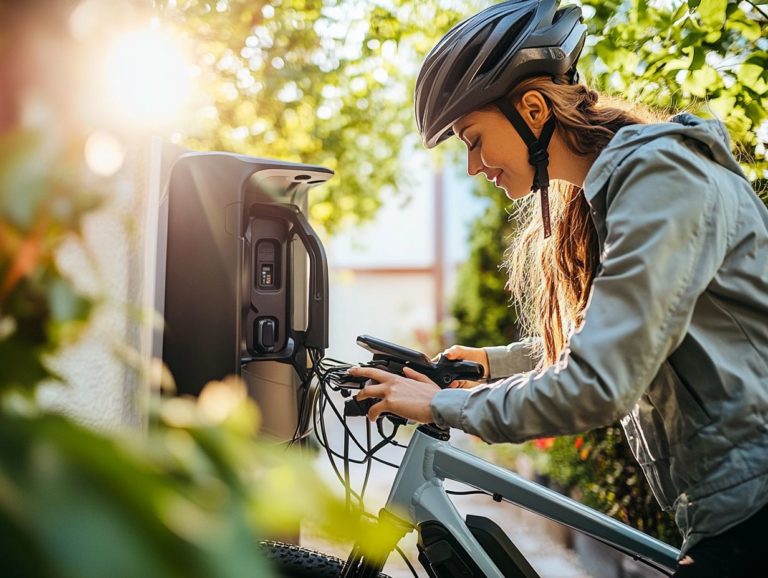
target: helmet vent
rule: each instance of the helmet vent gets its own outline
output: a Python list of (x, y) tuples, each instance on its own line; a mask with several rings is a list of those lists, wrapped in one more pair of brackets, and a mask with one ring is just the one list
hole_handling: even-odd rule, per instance
[[(481, 48), (482, 44), (479, 42), (468, 47), (459, 54), (453, 66), (453, 70), (459, 72), (460, 76), (454, 77), (456, 82), (473, 67), (474, 62), (475, 63)], [(445, 83), (443, 94), (448, 97), (455, 90), (456, 86), (452, 83), (451, 84)]]
[(502, 37), (495, 45), (484, 61), (478, 72), (481, 75), (495, 68), (498, 64), (500, 59), (510, 54), (510, 50), (511, 46), (520, 41), (523, 32), (531, 20), (533, 13), (529, 12), (507, 29)]

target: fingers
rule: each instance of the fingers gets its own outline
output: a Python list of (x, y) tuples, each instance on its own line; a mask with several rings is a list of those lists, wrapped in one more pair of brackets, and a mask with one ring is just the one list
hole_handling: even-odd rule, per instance
[(394, 374), (380, 369), (369, 367), (365, 367), (355, 366), (348, 369), (349, 375), (367, 377), (372, 380), (381, 382), (386, 380), (386, 379)]
[(383, 400), (371, 406), (368, 412), (367, 417), (371, 422), (375, 422), (379, 418), (380, 414), (386, 411), (386, 402), (387, 401)]
[(430, 360), (434, 362), (438, 362), (441, 355), (451, 360), (460, 359), (462, 358), (464, 347), (458, 345), (454, 345), (435, 356)]
[[(356, 366), (349, 369), (348, 372), (350, 375), (368, 377), (368, 378), (381, 383), (388, 381), (390, 381), (396, 377), (396, 374), (375, 368), (365, 367), (360, 367)], [(427, 376), (408, 367), (403, 368), (404, 377), (427, 383), (434, 383)]]
[(403, 372), (405, 376), (411, 379), (422, 382), (427, 383), (434, 383), (430, 378), (425, 375), (421, 373), (416, 371), (409, 367), (404, 367)]
[(461, 359), (464, 353), (464, 346), (454, 345), (449, 348), (442, 353), (447, 358), (453, 360), (457, 359)]
[(381, 398), (385, 397), (389, 389), (388, 385), (379, 383), (375, 384), (369, 384), (360, 390), (356, 396), (357, 399), (376, 398)]
[(470, 389), (478, 386), (484, 383), (480, 381), (462, 380), (456, 380), (449, 385), (450, 388), (463, 389)]
[(387, 406), (386, 396), (391, 386), (383, 384), (377, 383), (375, 384), (369, 384), (362, 388), (355, 397), (355, 399), (360, 400), (371, 398), (378, 398), (381, 400), (370, 407), (367, 414), (368, 419), (372, 422), (376, 421), (381, 413), (385, 411)]

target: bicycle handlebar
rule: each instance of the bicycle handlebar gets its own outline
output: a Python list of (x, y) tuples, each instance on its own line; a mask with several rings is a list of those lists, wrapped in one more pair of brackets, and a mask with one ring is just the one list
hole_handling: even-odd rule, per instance
[[(374, 353), (372, 362), (361, 364), (361, 367), (374, 367), (398, 375), (404, 375), (403, 370), (406, 366), (425, 375), (443, 389), (448, 387), (452, 382), (459, 379), (476, 381), (483, 377), (484, 371), (482, 364), (464, 360), (450, 360), (441, 354), (436, 362), (432, 362), (421, 353), (419, 357), (411, 355), (412, 351), (386, 342), (379, 342), (382, 348), (371, 348), (370, 343), (373, 339), (368, 338), (367, 348)], [(373, 404), (380, 402), (379, 398), (371, 398), (360, 400), (353, 398), (345, 401), (344, 416), (365, 416)], [(342, 383), (354, 383), (360, 386), (369, 379), (353, 376), (347, 376), (341, 379)], [(398, 355), (398, 351), (404, 351), (404, 355)]]

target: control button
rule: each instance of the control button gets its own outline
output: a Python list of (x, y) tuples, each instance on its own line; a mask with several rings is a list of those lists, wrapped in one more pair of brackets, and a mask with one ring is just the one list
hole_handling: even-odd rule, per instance
[(255, 321), (254, 334), (255, 345), (258, 350), (265, 353), (274, 351), (277, 338), (277, 321), (273, 318), (260, 318)]
[(274, 264), (262, 264), (260, 274), (260, 286), (265, 287), (272, 287), (274, 284)]

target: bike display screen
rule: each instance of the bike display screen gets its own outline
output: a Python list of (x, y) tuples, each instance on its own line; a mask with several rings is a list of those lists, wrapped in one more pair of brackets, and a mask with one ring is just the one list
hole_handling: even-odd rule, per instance
[(431, 361), (424, 353), (370, 336), (366, 335), (357, 336), (357, 344), (367, 350), (374, 354), (384, 355), (396, 358), (405, 361), (422, 365), (431, 365)]

